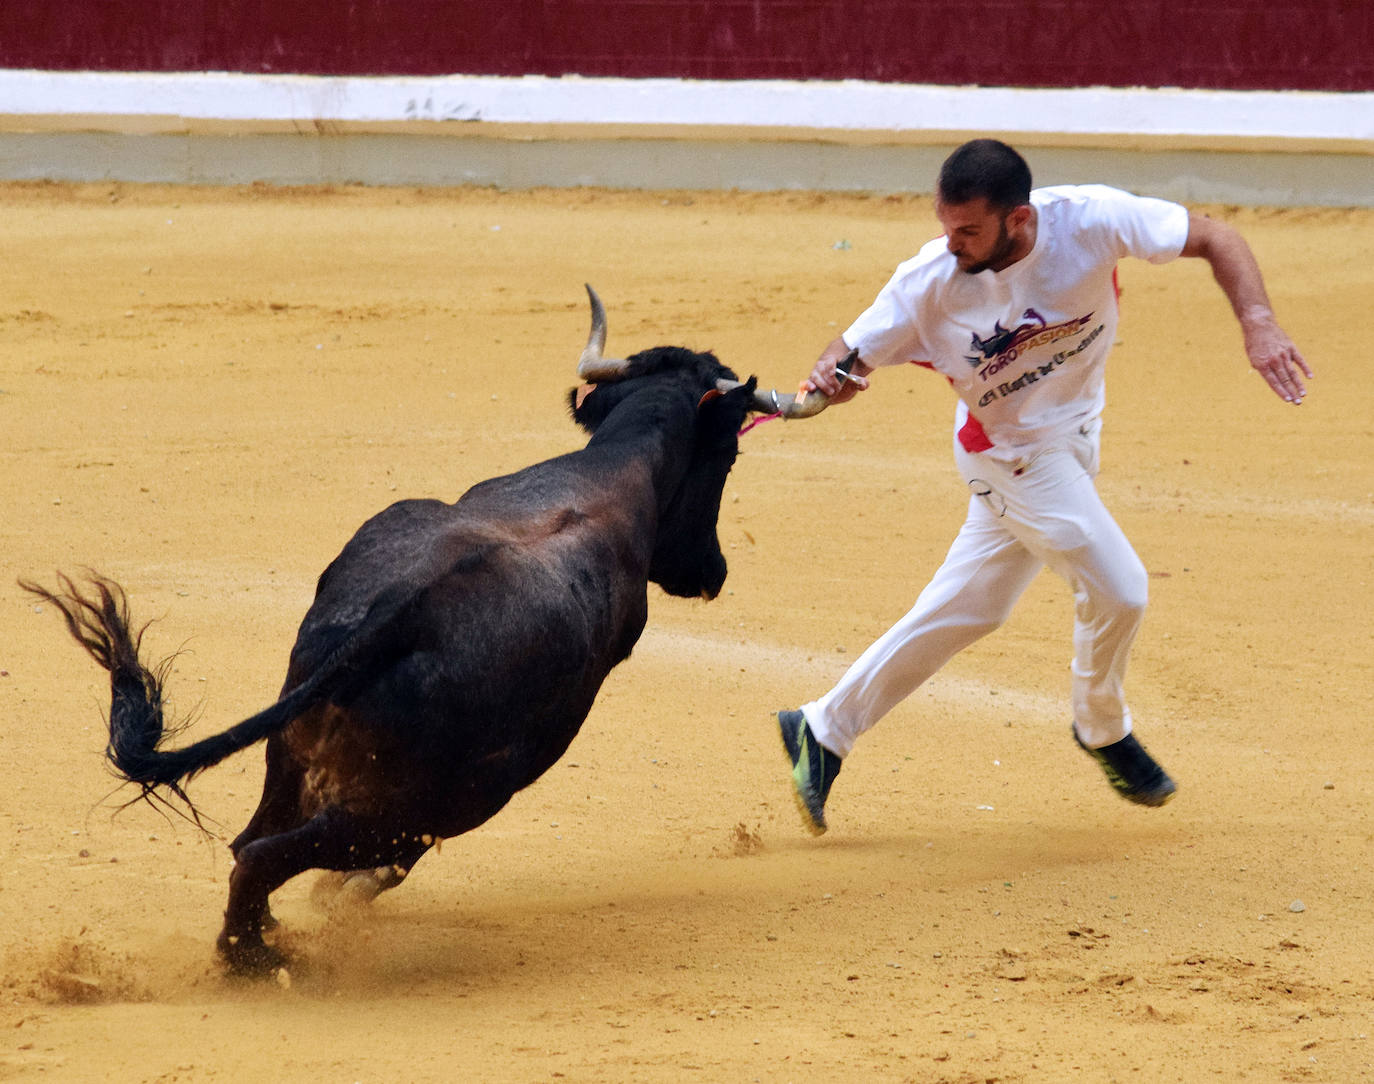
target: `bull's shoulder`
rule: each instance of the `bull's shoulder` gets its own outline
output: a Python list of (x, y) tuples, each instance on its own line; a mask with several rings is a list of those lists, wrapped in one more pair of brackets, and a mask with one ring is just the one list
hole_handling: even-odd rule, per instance
[(495, 515), (506, 521), (533, 518), (559, 506), (599, 504), (613, 497), (621, 503), (630, 504), (653, 500), (652, 480), (647, 465), (639, 460), (622, 456), (613, 449), (586, 448), (549, 459), (509, 474), (488, 479), (473, 485), (457, 502), (457, 506), (482, 515)]
[(551, 506), (566, 503), (580, 490), (587, 488), (569, 457), (559, 457), (515, 472), (478, 482), (461, 495), (454, 507), (466, 514), (485, 519), (494, 519), (507, 523), (538, 516)]

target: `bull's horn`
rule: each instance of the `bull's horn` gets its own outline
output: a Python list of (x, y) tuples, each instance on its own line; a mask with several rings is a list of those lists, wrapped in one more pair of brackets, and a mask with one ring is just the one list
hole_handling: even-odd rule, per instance
[(586, 288), (591, 304), (591, 327), (588, 340), (579, 360), (577, 372), (580, 379), (588, 383), (611, 381), (623, 378), (628, 361), (622, 359), (607, 359), (603, 357), (606, 339), (606, 320), (604, 306), (593, 288), (587, 283)]
[[(830, 403), (830, 398), (818, 390), (814, 390), (802, 396), (781, 395), (775, 390), (766, 391), (755, 389), (751, 410), (768, 414), (779, 413), (785, 421), (812, 417), (823, 411)], [(858, 351), (853, 350), (838, 364), (837, 370), (847, 374), (858, 358)], [(742, 385), (739, 381), (717, 380), (717, 387), (722, 393)]]
[[(799, 400), (793, 395), (781, 394), (775, 390), (765, 390), (755, 388), (750, 411), (767, 414), (779, 414), (786, 420), (812, 417), (824, 410), (829, 404), (829, 398), (820, 391), (811, 391)], [(716, 383), (717, 390), (724, 393), (742, 386), (742, 382), (720, 379)]]

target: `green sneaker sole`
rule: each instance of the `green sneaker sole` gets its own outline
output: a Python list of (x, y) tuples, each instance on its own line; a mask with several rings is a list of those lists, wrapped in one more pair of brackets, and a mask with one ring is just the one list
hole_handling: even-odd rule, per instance
[(792, 783), (793, 798), (805, 829), (814, 836), (823, 835), (828, 829), (824, 814), (824, 797), (815, 793), (814, 788), (808, 786), (808, 765), (804, 746), (809, 737), (804, 732), (805, 724), (804, 716), (795, 727), (781, 717), (785, 714), (789, 715), (793, 712), (779, 712), (774, 714), (778, 721), (780, 736), (790, 772)]

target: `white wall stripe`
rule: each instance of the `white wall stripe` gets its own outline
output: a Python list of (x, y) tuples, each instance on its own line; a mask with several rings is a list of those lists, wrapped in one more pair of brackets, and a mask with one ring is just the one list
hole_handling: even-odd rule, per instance
[(521, 77), (328, 77), (218, 73), (115, 73), (0, 70), (0, 132), (101, 131), (140, 134), (297, 131), (326, 132), (414, 130), (434, 134), (583, 138), (616, 137), (699, 138), (712, 132), (736, 138), (902, 144), (949, 143), (969, 133), (1004, 133), (1031, 145), (1228, 150), (1325, 151), (1374, 155), (1374, 93), (1250, 92), (1139, 88), (1025, 89), (882, 84), (867, 82), (710, 81)]

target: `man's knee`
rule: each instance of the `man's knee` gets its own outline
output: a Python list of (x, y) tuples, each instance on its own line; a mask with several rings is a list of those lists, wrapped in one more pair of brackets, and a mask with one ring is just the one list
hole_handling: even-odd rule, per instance
[(1148, 602), (1148, 577), (1142, 566), (1138, 576), (1122, 577), (1120, 581), (1112, 585), (1113, 589), (1099, 602), (1103, 608), (1109, 610), (1116, 621), (1125, 624), (1138, 625), (1143, 618)]
[(1123, 627), (1133, 627), (1142, 621), (1148, 602), (1148, 575), (1143, 565), (1119, 566), (1110, 576), (1085, 577), (1078, 582), (1075, 593), (1077, 597), (1080, 618), (1093, 623), (1106, 622)]

